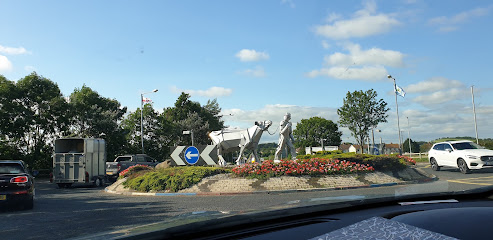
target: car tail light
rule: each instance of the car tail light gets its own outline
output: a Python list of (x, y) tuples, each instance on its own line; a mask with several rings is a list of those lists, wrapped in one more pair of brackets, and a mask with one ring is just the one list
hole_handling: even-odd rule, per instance
[(26, 190), (22, 190), (24, 191), (18, 191), (11, 193), (17, 195), (24, 194), (28, 194), (28, 191)]
[(121, 169), (121, 164), (119, 163), (117, 164), (118, 170), (119, 172)]
[(89, 174), (86, 170), (85, 175), (85, 182), (88, 183), (89, 181)]
[(28, 178), (25, 176), (21, 176), (19, 177), (15, 177), (10, 180), (11, 183), (24, 183), (28, 182)]

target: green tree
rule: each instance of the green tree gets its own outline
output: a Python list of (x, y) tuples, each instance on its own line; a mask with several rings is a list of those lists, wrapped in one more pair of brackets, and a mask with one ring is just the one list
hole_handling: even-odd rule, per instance
[(428, 152), (431, 148), (433, 144), (434, 143), (423, 143), (422, 145), (421, 143), (419, 150), (420, 148), (420, 152), (425, 153), (423, 152)]
[(298, 148), (303, 148), (311, 146), (321, 146), (322, 139), (324, 139), (324, 146), (340, 146), (342, 139), (341, 141), (342, 132), (339, 131), (337, 124), (330, 120), (320, 117), (312, 117), (308, 119), (302, 119), (300, 123), (297, 123), (296, 128), (293, 132), (293, 134), (296, 140), (294, 145)]
[(56, 83), (33, 72), (29, 75), (18, 81), (16, 85), (20, 94), (18, 100), (22, 107), (22, 111), (18, 116), (25, 125), (24, 131), (21, 137), (18, 139), (21, 150), (25, 153), (27, 162), (33, 163), (36, 168), (51, 168), (52, 141), (61, 136), (67, 131), (69, 125), (68, 106), (59, 89)]
[(412, 153), (418, 153), (420, 152), (420, 148), (419, 144), (411, 139), (408, 138), (404, 141), (403, 146), (403, 152), (410, 152), (409, 145), (409, 141), (411, 141), (411, 147)]
[(188, 130), (194, 132), (194, 145), (205, 145), (211, 143), (207, 135), (211, 131), (219, 130), (225, 126), (219, 114), (221, 110), (216, 99), (207, 102), (206, 106), (201, 106), (200, 103), (196, 102), (190, 100), (190, 95), (186, 93), (182, 93), (178, 98), (174, 106), (165, 109), (162, 115), (164, 119), (172, 123), (175, 127), (172, 132), (175, 140), (176, 138), (175, 144), (180, 145), (186, 144), (187, 145), (191, 143), (190, 136), (183, 135), (181, 131)]
[(125, 144), (125, 135), (123, 129), (120, 125), (121, 120), (126, 112), (126, 107), (121, 107), (121, 104), (117, 100), (106, 98), (101, 96), (95, 91), (83, 84), (82, 88), (74, 90), (69, 99), (71, 122), (71, 131), (73, 136), (84, 137), (92, 137), (105, 139), (107, 152), (108, 160), (112, 160), (112, 158), (121, 153)]
[(23, 107), (20, 102), (20, 93), (15, 83), (15, 82), (7, 80), (4, 76), (0, 75), (0, 140), (5, 139), (3, 140), (13, 139), (22, 137), (25, 131), (25, 127), (24, 120), (22, 113), (24, 112)]
[(371, 89), (364, 92), (362, 90), (347, 93), (343, 103), (343, 106), (337, 110), (340, 119), (339, 122), (341, 126), (348, 127), (352, 135), (360, 146), (363, 146), (364, 139), (368, 137), (369, 129), (377, 127), (378, 123), (386, 122), (388, 107), (387, 109), (387, 104), (383, 99), (377, 100), (377, 92)]
[[(150, 156), (163, 161), (169, 153), (169, 148), (167, 147), (172, 145), (173, 135), (174, 128), (171, 123), (166, 120), (153, 109), (152, 104), (145, 104), (143, 107), (143, 125), (144, 147), (144, 152)], [(125, 153), (138, 153), (142, 152), (141, 129), (141, 109), (139, 108), (134, 112), (129, 113), (123, 121), (122, 125), (126, 133), (126, 140), (127, 144), (125, 147)]]

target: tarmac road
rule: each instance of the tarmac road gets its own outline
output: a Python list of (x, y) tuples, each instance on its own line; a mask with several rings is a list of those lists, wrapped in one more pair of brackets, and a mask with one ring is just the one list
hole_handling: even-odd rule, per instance
[(17, 210), (7, 209), (0, 212), (0, 235), (2, 239), (64, 239), (83, 236), (101, 232), (120, 229), (164, 220), (184, 213), (206, 211), (240, 211), (271, 208), (297, 206), (299, 202), (326, 203), (394, 195), (403, 195), (443, 191), (469, 189), (493, 184), (493, 170), (475, 172), (466, 175), (454, 170), (445, 170), (438, 172), (434, 172), (424, 164), (419, 164), (419, 168), (438, 176), (439, 180), (429, 183), (387, 186), (386, 187), (287, 193), (271, 194), (257, 194), (214, 196), (128, 196), (105, 193), (102, 188), (80, 187), (65, 189), (58, 189), (55, 184), (51, 184), (47, 180), (37, 179), (35, 205), (33, 210)]

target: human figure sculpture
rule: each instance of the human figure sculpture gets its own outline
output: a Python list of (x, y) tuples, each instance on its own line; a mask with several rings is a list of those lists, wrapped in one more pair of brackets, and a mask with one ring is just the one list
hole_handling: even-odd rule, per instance
[(276, 162), (280, 162), (280, 156), (283, 149), (287, 146), (289, 148), (293, 160), (296, 159), (296, 152), (295, 148), (293, 144), (294, 142), (294, 138), (292, 132), (292, 124), (290, 121), (291, 117), (291, 113), (286, 113), (284, 117), (284, 120), (280, 122), (280, 133), (278, 145), (277, 149), (276, 149), (274, 161)]

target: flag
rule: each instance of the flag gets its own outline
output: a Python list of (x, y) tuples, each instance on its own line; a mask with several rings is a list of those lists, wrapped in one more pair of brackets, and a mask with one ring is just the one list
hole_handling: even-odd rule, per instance
[(149, 98), (143, 97), (142, 102), (145, 103), (149, 103), (153, 101)]
[(405, 97), (405, 93), (406, 94), (404, 90), (400, 87), (396, 85), (394, 85), (395, 89), (394, 88), (395, 93), (401, 96), (401, 97)]

